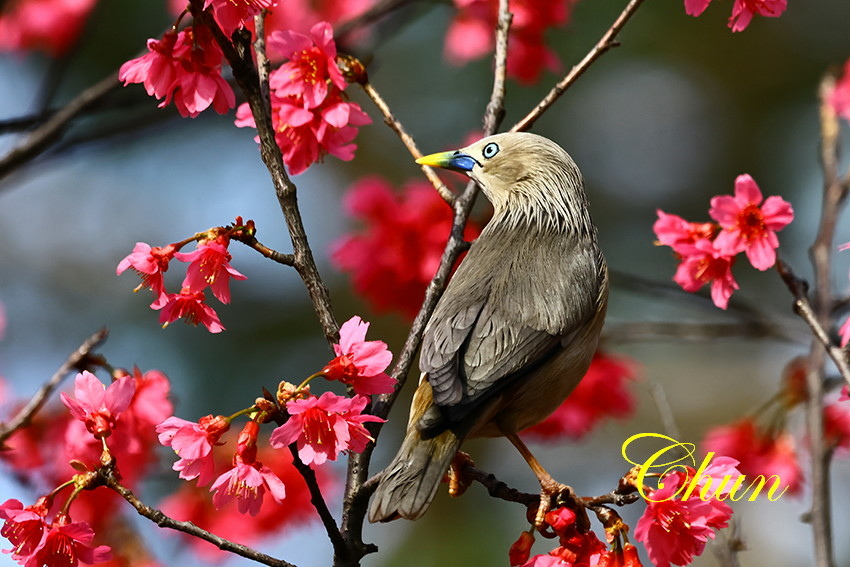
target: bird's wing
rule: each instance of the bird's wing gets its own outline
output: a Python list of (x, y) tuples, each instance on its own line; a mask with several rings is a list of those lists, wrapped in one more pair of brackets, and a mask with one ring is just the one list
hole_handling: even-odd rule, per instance
[[(473, 244), (467, 257), (458, 269), (426, 328), (420, 360), (420, 369), (428, 374), (435, 403), (450, 421), (461, 418), (486, 397), (541, 362), (568, 342), (571, 335), (595, 314), (599, 295), (602, 256), (593, 240), (576, 235), (547, 235), (534, 231), (512, 231), (484, 234)], [(491, 266), (481, 261), (491, 259)], [(552, 242), (541, 242), (548, 237)]]

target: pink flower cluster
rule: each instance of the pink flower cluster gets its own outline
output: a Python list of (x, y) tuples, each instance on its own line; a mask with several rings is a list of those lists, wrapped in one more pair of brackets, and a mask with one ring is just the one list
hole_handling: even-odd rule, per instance
[[(412, 319), (421, 307), (426, 288), (436, 271), (452, 226), (452, 211), (426, 181), (411, 181), (399, 193), (382, 178), (375, 176), (362, 179), (349, 189), (344, 199), (345, 210), (350, 216), (363, 222), (364, 226), (360, 232), (344, 236), (332, 246), (331, 258), (339, 269), (351, 274), (355, 290), (369, 301), (372, 308), (379, 312), (391, 310), (398, 311)], [(469, 222), (464, 232), (464, 239), (473, 240), (481, 231), (477, 223)]]
[[(46, 406), (29, 426), (19, 430), (6, 442), (9, 449), (0, 453), (0, 458), (22, 481), (34, 486), (62, 486), (82, 468), (91, 470), (100, 465), (104, 441), (115, 460), (125, 486), (134, 488), (156, 462), (154, 426), (174, 411), (168, 398), (170, 387), (168, 379), (158, 371), (142, 372), (135, 369), (131, 372), (119, 370), (113, 372), (114, 381), (106, 388), (92, 373), (82, 372), (76, 377), (73, 395), (62, 394), (63, 407)], [(0, 506), (0, 518), (6, 521), (0, 533), (13, 544), (12, 557), (25, 565), (68, 566), (82, 563), (99, 563), (108, 559), (109, 550), (106, 546), (92, 547), (93, 535), (114, 529), (115, 514), (120, 508), (121, 498), (109, 490), (85, 490), (73, 496), (73, 523), (67, 513), (58, 513), (51, 522), (48, 517), (53, 497), (44, 497), (32, 506), (23, 507), (19, 501), (10, 500)], [(120, 550), (112, 549), (116, 556), (124, 555)]]
[(366, 341), (365, 337), (370, 324), (363, 321), (356, 315), (343, 324), (340, 329), (340, 343), (333, 346), (337, 357), (325, 366), (321, 373), (328, 379), (340, 381), (352, 387), (355, 393), (361, 395), (383, 394), (393, 392), (396, 381), (384, 372), (392, 360), (392, 354), (383, 341)]
[(179, 113), (185, 117), (195, 117), (211, 106), (221, 115), (235, 106), (235, 94), (221, 73), (223, 54), (208, 28), (197, 26), (177, 31), (167, 31), (160, 40), (149, 39), (147, 43), (148, 53), (138, 58), (125, 62), (119, 70), (119, 79), (126, 85), (133, 83), (142, 83), (149, 95), (162, 100), (158, 107), (165, 107), (173, 101)]
[[(572, 7), (576, 0), (541, 1), (537, 0), (513, 0), (510, 5), (510, 10), (513, 15), (508, 44), (507, 74), (525, 83), (534, 83), (544, 68), (555, 71), (559, 68), (560, 62), (555, 52), (545, 45), (545, 35), (549, 28), (564, 26), (568, 21)], [(498, 16), (498, 0), (454, 0), (457, 12), (448, 30), (445, 42), (445, 54), (450, 61), (462, 64), (482, 57), (493, 50), (495, 41), (494, 31)]]
[[(533, 538), (529, 532), (524, 532), (511, 548), (509, 556), (511, 566), (531, 567), (570, 566), (579, 567), (588, 566), (599, 561), (601, 557), (607, 554), (606, 545), (591, 531), (583, 532), (579, 530), (576, 521), (577, 517), (575, 512), (566, 507), (562, 507), (548, 512), (545, 517), (545, 521), (559, 539), (559, 545), (547, 554), (539, 555), (529, 558)], [(640, 567), (640, 561), (632, 563), (628, 567)]]
[[(364, 423), (385, 421), (378, 417), (363, 413), (369, 402), (367, 395), (392, 392), (396, 381), (383, 373), (393, 357), (383, 341), (365, 341), (369, 324), (355, 316), (340, 327), (340, 343), (334, 346), (337, 357), (315, 376), (323, 375), (350, 385), (356, 394), (350, 398), (327, 392), (318, 397), (310, 394), (306, 387), (286, 389), (286, 399), (281, 400), (285, 405), (288, 420), (272, 431), (269, 439), (272, 447), (282, 449), (295, 444), (300, 460), (306, 465), (320, 465), (346, 451), (362, 452), (372, 438)], [(284, 484), (274, 472), (257, 459), (259, 422), (250, 420), (240, 433), (231, 468), (215, 478), (216, 463), (213, 449), (230, 426), (231, 419), (223, 416), (208, 416), (195, 423), (171, 416), (157, 427), (160, 443), (171, 448), (181, 457), (173, 467), (185, 481), (196, 479), (200, 487), (212, 483), (213, 503), (217, 509), (236, 497), (240, 513), (260, 514), (264, 494), (268, 493), (278, 504), (286, 495)]]
[(716, 530), (726, 527), (733, 512), (723, 500), (731, 488), (727, 482), (713, 497), (702, 500), (700, 492), (709, 482), (717, 484), (722, 482), (727, 474), (736, 479), (740, 474), (736, 467), (738, 463), (734, 459), (726, 457), (715, 457), (696, 481), (695, 488), (689, 493), (683, 487), (692, 481), (691, 476), (696, 472), (691, 469), (687, 472), (677, 471), (669, 473), (659, 479), (658, 488), (643, 487), (643, 493), (647, 500), (647, 508), (637, 524), (634, 534), (636, 539), (644, 544), (652, 564), (658, 567), (668, 567), (672, 564), (682, 566), (690, 564), (695, 557), (703, 553), (707, 540), (715, 537)]
[[(337, 53), (331, 26), (326, 22), (319, 22), (313, 26), (308, 36), (291, 30), (270, 33), (267, 41), (269, 48), (275, 50), (288, 60), (269, 75), (271, 94), (272, 119), (277, 141), (291, 174), (299, 174), (329, 153), (345, 161), (353, 159), (356, 146), (352, 143), (358, 132), (357, 127), (372, 122), (358, 104), (348, 100), (344, 92), (347, 84), (336, 64)], [(248, 103), (243, 103), (237, 110), (236, 125), (240, 127), (257, 127)]]
[(697, 223), (689, 222), (677, 216), (658, 211), (658, 218), (653, 227), (659, 244), (671, 247), (681, 261), (673, 279), (686, 291), (695, 292), (707, 284), (711, 283), (711, 297), (717, 308), (726, 309), (732, 293), (739, 288), (731, 269), (737, 254), (744, 252), (752, 266), (759, 270), (767, 270), (776, 263), (776, 249), (779, 245), (776, 233), (790, 223), (794, 217), (792, 206), (780, 197), (772, 196), (764, 199), (758, 186), (750, 175), (744, 174), (735, 179), (735, 196), (724, 195), (713, 197), (709, 213), (716, 223)]
[(528, 436), (542, 440), (557, 440), (565, 436), (571, 439), (580, 440), (586, 435), (603, 419), (607, 417), (626, 419), (631, 415), (634, 409), (635, 401), (626, 387), (627, 381), (634, 380), (636, 373), (636, 364), (633, 360), (621, 357), (615, 357), (600, 350), (596, 352), (589, 368), (579, 385), (552, 415), (542, 422), (524, 431)]
[(76, 567), (79, 563), (92, 564), (108, 561), (111, 557), (111, 549), (103, 544), (93, 548), (94, 532), (87, 522), (72, 522), (67, 514), (59, 513), (50, 523), (46, 520), (49, 510), (49, 505), (46, 498), (42, 498), (35, 505), (24, 507), (22, 503), (15, 499), (9, 499), (0, 505), (0, 519), (5, 520), (1, 532), (14, 546), (3, 553), (10, 553), (13, 560), (27, 567), (43, 566), (48, 567)]
[[(131, 268), (141, 276), (142, 282), (135, 290), (147, 288), (153, 292), (154, 300), (150, 307), (155, 310), (160, 310), (160, 323), (166, 326), (178, 318), (195, 325), (201, 323), (212, 333), (222, 332), (224, 328), (215, 310), (206, 303), (205, 289), (209, 288), (214, 297), (224, 304), (229, 303), (231, 298), (229, 284), (231, 279), (242, 280), (247, 278), (230, 265), (231, 256), (228, 250), (230, 241), (229, 228), (211, 229), (206, 238), (199, 240), (195, 251), (188, 253), (177, 252), (185, 243), (175, 243), (162, 247), (153, 247), (140, 241), (136, 244), (132, 253), (121, 260), (116, 269), (117, 276)], [(164, 275), (173, 257), (189, 265), (179, 293), (167, 293), (164, 282)], [(241, 225), (241, 219), (237, 218), (236, 224)]]
[(87, 429), (95, 438), (100, 439), (110, 436), (119, 415), (128, 408), (135, 394), (136, 382), (131, 376), (125, 376), (115, 381), (107, 388), (91, 372), (85, 371), (77, 375), (75, 382), (75, 398), (70, 396), (64, 392), (60, 393), (61, 400), (68, 408), (73, 417), (84, 422)]
[(215, 20), (224, 33), (229, 37), (238, 29), (245, 28), (252, 18), (263, 10), (271, 10), (277, 6), (279, 0), (205, 0), (203, 9), (211, 9)]
[[(787, 0), (735, 0), (730, 18), (727, 26), (734, 32), (742, 31), (746, 29), (755, 14), (767, 17), (778, 17), (787, 9)], [(701, 15), (711, 2), (711, 0), (684, 0), (685, 9), (687, 14), (695, 17)]]

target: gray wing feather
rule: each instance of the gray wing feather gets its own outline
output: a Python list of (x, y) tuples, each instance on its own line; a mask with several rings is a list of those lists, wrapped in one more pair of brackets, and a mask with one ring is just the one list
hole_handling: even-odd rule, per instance
[[(598, 265), (601, 255), (594, 239), (588, 235), (570, 234), (542, 234), (536, 231), (501, 230), (497, 228), (480, 236), (452, 279), (426, 329), (420, 359), (420, 369), (428, 374), (436, 405), (443, 408), (451, 420), (462, 418), (490, 392), (531, 368), (560, 346), (563, 339), (594, 315), (599, 289)], [(545, 237), (553, 241), (541, 243)]]

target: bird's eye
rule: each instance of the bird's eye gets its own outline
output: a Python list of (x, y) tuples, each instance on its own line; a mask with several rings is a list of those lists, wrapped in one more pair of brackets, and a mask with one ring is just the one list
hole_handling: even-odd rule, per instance
[(482, 154), (484, 158), (489, 159), (493, 157), (498, 153), (500, 148), (495, 142), (491, 142), (486, 145), (483, 149)]

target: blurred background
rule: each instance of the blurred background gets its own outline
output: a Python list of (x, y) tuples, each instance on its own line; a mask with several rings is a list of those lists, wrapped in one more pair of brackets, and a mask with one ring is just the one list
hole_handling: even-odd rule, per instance
[[(818, 225), (822, 184), (818, 158), (818, 84), (824, 73), (850, 58), (850, 4), (844, 0), (790, 0), (786, 14), (776, 20), (756, 17), (745, 32), (732, 34), (725, 24), (733, 2), (716, 1), (699, 19), (686, 16), (681, 2), (647, 2), (619, 36), (622, 45), (603, 56), (532, 129), (566, 147), (582, 169), (605, 255), (616, 276), (609, 312), (607, 349), (638, 361), (640, 379), (630, 386), (639, 403), (632, 419), (605, 423), (582, 442), (534, 446), (546, 468), (585, 496), (609, 492), (627, 468), (620, 455), (620, 443), (634, 433), (664, 431), (649, 385), (662, 386), (684, 441), (699, 442), (708, 427), (731, 422), (775, 393), (784, 365), (809, 349), (809, 333), (791, 311), (791, 297), (774, 271), (758, 272), (741, 262), (734, 270), (741, 287), (731, 302), (759, 310), (790, 339), (782, 340), (736, 336), (682, 339), (632, 331), (634, 323), (735, 323), (738, 315), (719, 311), (706, 298), (667, 290), (676, 263), (668, 248), (655, 247), (652, 226), (657, 208), (696, 221), (708, 220), (708, 201), (714, 195), (732, 193), (736, 175), (751, 173), (766, 195), (780, 195), (794, 205), (796, 220), (780, 234), (781, 254), (802, 278), (812, 276), (807, 254)], [(232, 116), (206, 112), (195, 120), (181, 119), (171, 106), (161, 110), (136, 84), (108, 97), (109, 107), (81, 120), (55, 149), (0, 180), (0, 297), (7, 323), (0, 349), (0, 374), (11, 384), (6, 399), (28, 397), (84, 338), (105, 325), (111, 334), (101, 350), (113, 365), (163, 370), (172, 380), (177, 415), (191, 420), (209, 413), (231, 414), (283, 379), (298, 382), (332, 357), (297, 274), (234, 243), (232, 264), (249, 279), (232, 285), (232, 304), (217, 309), (227, 331), (217, 335), (177, 322), (162, 330), (146, 296), (130, 293), (139, 281), (131, 274), (115, 277), (115, 267), (138, 240), (161, 246), (241, 216), (256, 221), (260, 241), (283, 252), (290, 251), (286, 229), (268, 176), (259, 158), (252, 130), (234, 128)], [(491, 58), (455, 67), (444, 60), (443, 41), (455, 8), (448, 2), (412, 2), (346, 49), (369, 61), (370, 79), (425, 153), (458, 147), (480, 124), (491, 89)], [(295, 178), (306, 228), (340, 322), (356, 314), (373, 323), (369, 337), (383, 339), (398, 353), (410, 323), (401, 315), (373, 313), (329, 260), (331, 244), (356, 227), (340, 206), (347, 186), (375, 172), (398, 186), (419, 174), (416, 165), (361, 92), (348, 90), (374, 120), (358, 135), (356, 160), (345, 163), (331, 157)], [(60, 65), (35, 52), (0, 55), (0, 120), (9, 121), (35, 113), (44, 90), (56, 88), (52, 106), (59, 106), (139, 53), (148, 37), (158, 37), (173, 21), (161, 3), (100, 2), (87, 25), (83, 39)], [(412, 567), (507, 564), (507, 547), (527, 525), (518, 506), (490, 499), (478, 485), (457, 501), (440, 494), (423, 520), (367, 527), (365, 539), (381, 548), (363, 564)], [(735, 505), (747, 551), (740, 554), (741, 565), (798, 565), (812, 562), (810, 528), (800, 520), (810, 501), (805, 490), (802, 497)], [(626, 3), (584, 0), (576, 3), (569, 24), (546, 35), (566, 70), (585, 55)], [(312, 524), (258, 544), (258, 548), (299, 565), (330, 565), (330, 547), (321, 529)], [(467, 443), (477, 465), (520, 490), (537, 491), (536, 480), (506, 440)], [(508, 81), (504, 129), (520, 119), (562, 75), (546, 72), (532, 87)], [(848, 460), (837, 460), (833, 469), (835, 534), (850, 531)], [(178, 540), (141, 521), (139, 526), (163, 565), (194, 563)], [(396, 451), (407, 412), (408, 391), (393, 411), (373, 460), (376, 473)], [(151, 501), (175, 488), (177, 480), (165, 464), (142, 491)], [(837, 256), (834, 276), (838, 291), (847, 294), (849, 256)], [(850, 541), (840, 536), (835, 543), (839, 565), (850, 565)], [(1, 498), (23, 497), (11, 477), (0, 486)], [(7, 129), (0, 141), (1, 154), (22, 140)], [(631, 506), (622, 515), (633, 528), (643, 506)], [(843, 215), (838, 242), (850, 241), (850, 226)], [(717, 564), (708, 550), (695, 565)], [(223, 566), (249, 564), (237, 558), (224, 558)], [(538, 542), (534, 552), (543, 553), (553, 546)], [(334, 467), (340, 479), (345, 475), (342, 461)], [(635, 285), (646, 280), (666, 285)]]

